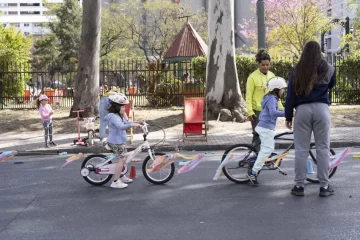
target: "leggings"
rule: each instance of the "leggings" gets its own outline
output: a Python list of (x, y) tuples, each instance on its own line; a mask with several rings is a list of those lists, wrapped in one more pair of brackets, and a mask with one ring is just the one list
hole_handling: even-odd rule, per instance
[(48, 136), (51, 143), (52, 141), (53, 127), (52, 120), (48, 120), (43, 122), (44, 132), (45, 143), (47, 143), (48, 138)]

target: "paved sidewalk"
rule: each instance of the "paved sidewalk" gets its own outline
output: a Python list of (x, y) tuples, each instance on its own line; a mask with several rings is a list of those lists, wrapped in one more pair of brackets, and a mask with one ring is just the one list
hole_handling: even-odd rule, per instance
[[(100, 142), (96, 141), (94, 145), (89, 147), (79, 146), (74, 146), (72, 141), (76, 138), (76, 134), (59, 134), (54, 136), (54, 140), (59, 146), (48, 148), (44, 148), (44, 141), (42, 135), (19, 134), (11, 133), (0, 134), (0, 152), (12, 150), (18, 150), (18, 155), (57, 154), (65, 152), (70, 153), (102, 153), (107, 151)], [(164, 144), (159, 146), (158, 151), (207, 151), (224, 150), (232, 145), (240, 143), (251, 143), (252, 133), (247, 129), (230, 129), (226, 131), (209, 131), (208, 141), (182, 141), (182, 131), (166, 131), (166, 140)], [(353, 146), (360, 146), (360, 127), (340, 127), (331, 129), (331, 148)], [(151, 128), (148, 137), (150, 145), (157, 143), (163, 138), (163, 131), (151, 132)], [(134, 140), (133, 144), (128, 144), (129, 150), (134, 148), (140, 144), (143, 140), (139, 129), (134, 136)], [(282, 141), (278, 141), (275, 148), (286, 148), (289, 143)], [(276, 132), (279, 133), (289, 131), (284, 128), (277, 128)], [(87, 136), (84, 133), (83, 137)]]

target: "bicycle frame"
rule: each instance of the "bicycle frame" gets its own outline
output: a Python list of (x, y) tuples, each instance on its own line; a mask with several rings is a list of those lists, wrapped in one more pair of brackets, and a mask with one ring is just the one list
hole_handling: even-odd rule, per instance
[(275, 153), (271, 153), (276, 155), (274, 157), (274, 158), (269, 157), (271, 158), (264, 159), (265, 162), (268, 162), (268, 164), (265, 164), (262, 170), (279, 170), (280, 173), (284, 175), (287, 175), (279, 166), (281, 160), (288, 154), (290, 149), (294, 146), (294, 139), (290, 138), (282, 137), (284, 136), (291, 135), (294, 133), (291, 131), (287, 132), (286, 132), (275, 135), (274, 138), (276, 140), (285, 140), (292, 141), (292, 142), (284, 151), (279, 154)]
[[(154, 155), (153, 150), (150, 146), (148, 142), (147, 137), (148, 133), (147, 124), (146, 124), (142, 126), (144, 141), (144, 142), (137, 147), (137, 148), (132, 151), (128, 152), (124, 154), (123, 155), (125, 159), (125, 165), (129, 163), (136, 155), (146, 149), (148, 152), (148, 154), (153, 161), (154, 161)], [(105, 175), (111, 174), (115, 174), (115, 168), (117, 164), (118, 163), (115, 163), (107, 165), (106, 164), (115, 158), (116, 158), (116, 154), (110, 154), (112, 155), (106, 157), (106, 161), (103, 162), (99, 164), (94, 167), (97, 174), (107, 174)]]

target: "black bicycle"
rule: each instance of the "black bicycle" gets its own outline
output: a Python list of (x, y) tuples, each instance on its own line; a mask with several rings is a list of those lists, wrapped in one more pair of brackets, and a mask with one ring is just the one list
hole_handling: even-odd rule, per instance
[[(250, 181), (245, 174), (251, 169), (252, 169), (257, 157), (253, 146), (248, 144), (237, 144), (232, 146), (224, 152), (221, 162), (231, 157), (227, 155), (241, 156), (239, 161), (231, 161), (223, 167), (222, 171), (227, 178), (232, 181), (236, 183), (246, 183)], [(275, 140), (282, 140), (293, 141), (286, 150), (279, 154), (275, 152), (271, 154), (261, 170), (279, 170), (280, 174), (287, 175), (280, 167), (282, 158), (288, 154), (290, 149), (294, 146), (294, 138), (287, 138), (288, 135), (293, 135), (293, 132), (285, 132), (280, 134), (279, 134), (274, 137)], [(311, 143), (310, 146), (309, 155), (312, 161), (313, 171), (312, 173), (308, 173), (306, 180), (312, 183), (320, 183), (316, 176), (317, 164), (316, 155), (313, 151), (315, 150), (315, 143)], [(329, 179), (335, 174), (337, 167), (329, 168)], [(335, 155), (335, 153), (331, 148), (329, 154), (331, 156)]]

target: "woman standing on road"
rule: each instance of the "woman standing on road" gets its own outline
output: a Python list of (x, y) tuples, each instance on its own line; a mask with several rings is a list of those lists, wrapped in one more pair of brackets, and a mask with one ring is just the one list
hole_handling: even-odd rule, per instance
[(112, 90), (103, 94), (100, 100), (99, 107), (100, 125), (99, 131), (100, 135), (99, 134), (100, 141), (104, 141), (105, 140), (106, 132), (107, 122), (105, 118), (107, 114), (109, 114), (108, 108), (110, 107), (109, 96), (110, 96), (117, 93), (116, 92)]
[[(269, 54), (263, 49), (257, 53), (255, 57), (258, 64), (258, 69), (249, 75), (246, 86), (246, 101), (247, 111), (249, 116), (248, 119), (251, 123), (253, 134), (253, 138), (252, 143), (254, 147), (256, 152), (259, 152), (260, 146), (260, 140), (259, 136), (255, 131), (255, 127), (258, 125), (260, 113), (262, 109), (261, 105), (264, 95), (268, 93), (267, 86), (268, 81), (275, 76), (270, 70), (269, 72), (271, 59)], [(284, 109), (280, 102), (279, 109)]]
[(329, 186), (328, 172), (330, 157), (329, 158), (330, 144), (329, 136), (330, 134), (330, 114), (329, 107), (330, 103), (329, 99), (328, 90), (334, 87), (336, 83), (336, 77), (335, 68), (322, 59), (320, 47), (318, 43), (314, 41), (310, 41), (305, 46), (300, 59), (294, 70), (291, 72), (288, 87), (285, 109), (286, 124), (287, 128), (292, 129), (293, 109), (296, 108), (294, 124), (295, 162), (295, 185), (291, 192), (295, 196), (304, 196), (304, 183), (306, 178), (307, 168), (307, 161), (309, 154), (309, 149), (311, 138), (311, 134), (314, 133), (316, 149), (317, 167), (317, 176), (320, 182), (320, 191), (319, 196), (324, 197), (330, 196), (334, 193), (333, 189)]

